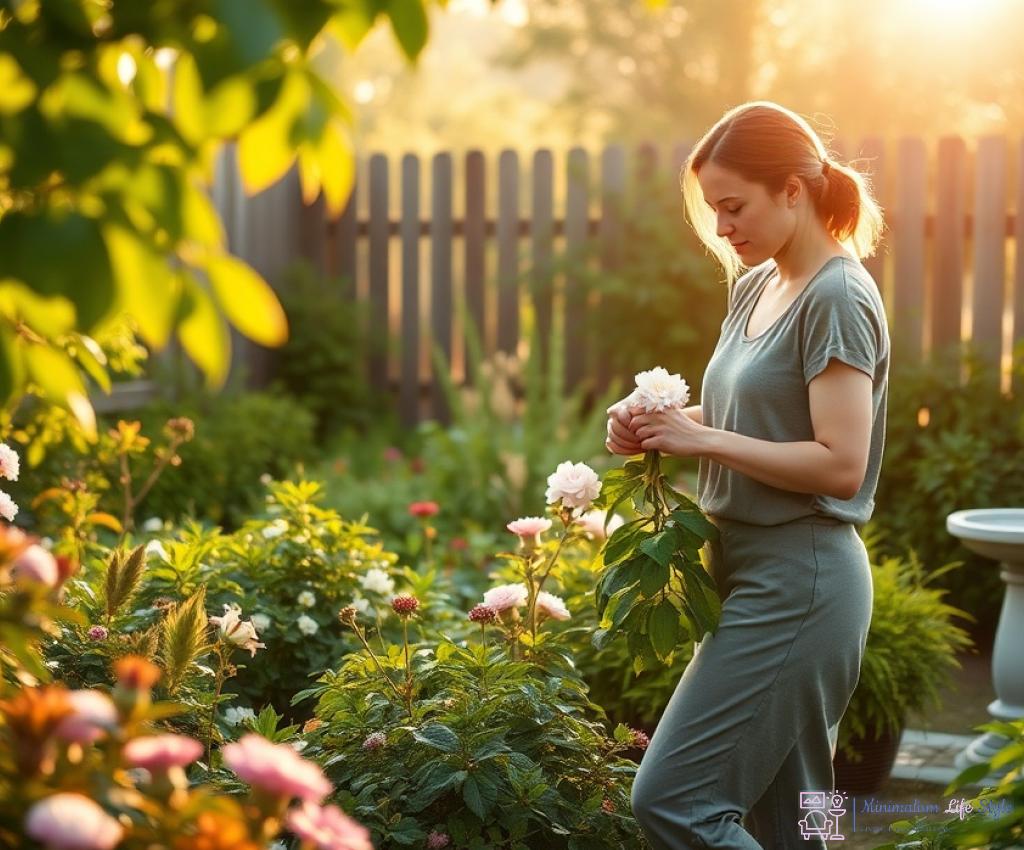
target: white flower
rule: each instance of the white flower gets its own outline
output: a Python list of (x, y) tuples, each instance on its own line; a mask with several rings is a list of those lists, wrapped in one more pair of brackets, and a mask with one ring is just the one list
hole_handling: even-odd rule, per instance
[(157, 532), (163, 530), (164, 524), (163, 520), (158, 517), (151, 517), (142, 524), (142, 530), (149, 533)]
[(576, 522), (591, 539), (602, 540), (612, 535), (614, 531), (624, 524), (624, 520), (619, 514), (614, 514), (608, 522), (607, 533), (604, 527), (607, 511), (600, 509), (594, 509), (580, 516)]
[(5, 443), (0, 443), (0, 478), (4, 478), (14, 481), (18, 480), (20, 465), (19, 457), (16, 451)]
[(48, 550), (52, 549), (54, 545), (54, 541), (50, 536), (45, 536), (40, 539), (39, 544), (44, 548)]
[(270, 484), (273, 480), (272, 476), (268, 473), (262, 473), (259, 478), (260, 483), (266, 486)]
[(631, 405), (639, 405), (647, 412), (661, 412), (670, 408), (682, 408), (688, 403), (690, 395), (687, 383), (677, 374), (670, 374), (661, 366), (635, 374), (636, 388), (628, 398)]
[(219, 632), (222, 637), (232, 644), (249, 650), (254, 658), (257, 649), (266, 648), (265, 644), (258, 642), (256, 629), (252, 621), (241, 621), (241, 609), (239, 605), (233, 603), (223, 605), (225, 613), (222, 617), (209, 617), (210, 623), (219, 627)]
[(144, 550), (147, 556), (154, 554), (166, 562), (170, 561), (169, 556), (159, 540), (152, 540), (146, 544), (145, 550)]
[(508, 584), (496, 586), (485, 592), (482, 602), (492, 608), (498, 613), (508, 609), (525, 605), (529, 594), (527, 587), (523, 584)]
[(269, 850), (288, 850), (285, 842), (279, 840), (275, 841), (270, 845)]
[(251, 616), (250, 620), (255, 628), (260, 633), (264, 632), (271, 625), (271, 618), (267, 615), (263, 613), (256, 613)]
[(365, 615), (371, 611), (369, 601), (368, 599), (361, 597), (356, 597), (351, 600), (351, 604), (356, 608), (358, 612)]
[(587, 510), (600, 493), (602, 484), (596, 472), (585, 463), (574, 463), (570, 461), (564, 461), (558, 465), (555, 472), (548, 476), (547, 481), (546, 501), (550, 504), (561, 501), (562, 507)]
[(297, 619), (296, 624), (300, 632), (307, 636), (313, 635), (318, 631), (319, 627), (318, 623), (307, 615), (302, 615)]
[(299, 593), (297, 600), (298, 604), (306, 608), (312, 608), (316, 603), (316, 596), (310, 591), (306, 590)]
[(255, 713), (252, 708), (242, 707), (241, 708), (232, 706), (228, 708), (224, 711), (223, 718), (226, 723), (231, 726), (237, 726), (246, 720), (251, 719), (255, 719)]
[(305, 750), (308, 745), (308, 741), (302, 740), (298, 740), (290, 743), (291, 745), (296, 752), (300, 753)]
[(395, 589), (395, 584), (385, 571), (377, 568), (370, 568), (360, 580), (360, 584), (364, 590), (379, 593), (383, 595), (391, 595)]
[(538, 611), (554, 619), (561, 620), (565, 620), (569, 619), (571, 615), (562, 599), (552, 594), (545, 591), (540, 591), (537, 597), (536, 603), (536, 607)]
[(18, 506), (14, 501), (11, 496), (0, 489), (0, 515), (9, 522), (13, 522), (15, 517), (18, 512)]
[(264, 527), (261, 532), (263, 537), (268, 540), (277, 538), (288, 531), (288, 525), (286, 520), (282, 519), (277, 519)]

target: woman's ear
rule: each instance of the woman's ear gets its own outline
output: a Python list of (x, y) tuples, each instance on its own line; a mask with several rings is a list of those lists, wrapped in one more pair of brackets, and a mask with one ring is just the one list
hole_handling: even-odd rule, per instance
[(795, 206), (799, 200), (800, 196), (803, 191), (803, 185), (798, 177), (791, 175), (786, 180), (784, 187), (787, 205), (791, 208)]

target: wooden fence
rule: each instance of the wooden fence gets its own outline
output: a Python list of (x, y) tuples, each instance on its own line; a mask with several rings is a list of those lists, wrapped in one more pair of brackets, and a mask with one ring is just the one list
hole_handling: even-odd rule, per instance
[[(359, 160), (357, 185), (343, 216), (329, 221), (321, 204), (302, 206), (294, 173), (254, 198), (242, 196), (232, 149), (227, 149), (219, 167), (214, 197), (226, 223), (230, 246), (275, 283), (286, 266), (303, 256), (324, 274), (340, 277), (349, 297), (367, 306), (372, 335), (387, 345), (367, 363), (371, 381), (393, 387), (403, 420), (411, 424), (424, 416), (447, 417), (438, 381), (433, 380), (428, 345), (441, 346), (456, 381), (464, 380), (463, 335), (455, 307), (459, 300), (483, 331), (486, 351), (523, 352), (523, 311), (529, 299), (543, 339), (554, 322), (561, 322), (566, 340), (566, 381), (571, 387), (586, 374), (609, 376), (603, 364), (588, 362), (581, 334), (593, 300), (570, 275), (558, 288), (539, 291), (530, 281), (547, 279), (557, 257), (581, 252), (589, 239), (598, 239), (599, 266), (613, 270), (620, 261), (626, 198), (640, 181), (661, 173), (674, 183), (690, 146), (684, 142), (667, 148), (610, 146), (595, 156), (577, 147), (560, 157), (550, 150), (537, 150), (524, 161), (516, 151), (502, 151), (493, 162), (478, 150), (459, 158), (440, 152), (426, 162), (408, 153), (396, 164), (380, 153)], [(894, 358), (921, 358), (947, 344), (972, 338), (1001, 370), (1001, 392), (1020, 391), (1010, 380), (1011, 362), (1024, 336), (1024, 218), (1013, 211), (1024, 209), (1024, 144), (990, 136), (969, 142), (952, 136), (928, 145), (922, 138), (866, 139), (855, 146), (839, 139), (831, 145), (838, 155), (869, 174), (886, 215), (887, 235), (878, 254), (864, 262), (882, 289), (889, 317)], [(705, 306), (725, 313), (725, 287), (719, 304)]]

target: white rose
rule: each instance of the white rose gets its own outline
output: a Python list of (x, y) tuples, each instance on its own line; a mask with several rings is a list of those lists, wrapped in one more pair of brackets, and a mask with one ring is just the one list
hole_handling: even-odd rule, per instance
[(154, 554), (165, 562), (169, 562), (170, 560), (169, 556), (159, 540), (151, 540), (146, 546), (144, 550), (147, 556)]
[(247, 719), (255, 719), (255, 713), (253, 709), (244, 707), (236, 707), (232, 706), (225, 710), (224, 715), (224, 721), (231, 726), (237, 726)]
[(250, 620), (255, 628), (260, 633), (264, 632), (271, 625), (271, 619), (268, 615), (261, 613), (256, 613), (251, 616)]
[(252, 656), (254, 657), (257, 649), (266, 648), (264, 644), (257, 641), (258, 634), (254, 625), (251, 621), (241, 621), (241, 608), (236, 604), (224, 604), (224, 616), (208, 618), (211, 624), (218, 626), (220, 636), (235, 646), (250, 650)]
[(585, 463), (574, 463), (570, 461), (563, 461), (547, 479), (546, 501), (550, 504), (560, 502), (566, 508), (587, 510), (600, 493), (602, 484), (596, 472)]
[(684, 407), (688, 403), (690, 395), (687, 383), (677, 374), (670, 374), (661, 366), (635, 374), (636, 388), (628, 398), (630, 403), (643, 407), (646, 412), (662, 412), (667, 409)]
[(607, 510), (594, 509), (579, 517), (577, 523), (591, 539), (602, 540), (610, 536), (620, 527), (624, 524), (624, 520), (619, 514), (613, 514), (609, 521), (606, 534), (604, 525), (607, 514)]
[(282, 519), (277, 519), (265, 526), (261, 532), (263, 537), (268, 540), (275, 539), (288, 531), (288, 525), (286, 521)]
[(149, 533), (154, 533), (163, 530), (164, 524), (163, 519), (156, 517), (151, 517), (142, 524), (142, 531)]
[(310, 591), (306, 590), (298, 594), (297, 601), (300, 606), (308, 608), (312, 608), (316, 603), (316, 596)]
[(391, 595), (395, 589), (395, 584), (385, 571), (377, 568), (370, 568), (359, 581), (363, 589), (385, 595)]
[(319, 627), (318, 623), (314, 620), (306, 615), (302, 615), (297, 619), (296, 624), (300, 632), (307, 636), (313, 635), (318, 631)]
[(352, 598), (351, 604), (356, 608), (358, 612), (365, 615), (371, 612), (369, 601), (365, 598), (360, 597)]

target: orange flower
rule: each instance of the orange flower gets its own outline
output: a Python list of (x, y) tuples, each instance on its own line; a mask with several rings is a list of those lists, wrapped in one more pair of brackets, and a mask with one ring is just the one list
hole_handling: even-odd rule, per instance
[(250, 838), (246, 824), (239, 820), (228, 815), (216, 812), (208, 811), (199, 814), (195, 822), (195, 833), (181, 836), (175, 840), (174, 846), (175, 850), (260, 850), (260, 846)]
[(44, 770), (46, 763), (52, 761), (52, 748), (51, 739), (57, 726), (74, 711), (65, 688), (56, 684), (38, 687), (25, 687), (11, 699), (0, 702), (0, 711), (4, 716), (9, 731), (10, 745), (13, 749), (18, 766), (24, 776), (31, 777)]
[(130, 690), (149, 690), (157, 682), (161, 675), (160, 668), (141, 656), (129, 655), (118, 659), (114, 664), (114, 670), (119, 685)]

